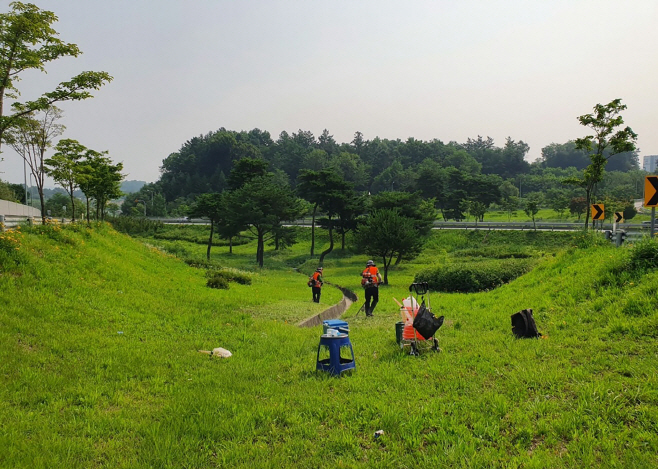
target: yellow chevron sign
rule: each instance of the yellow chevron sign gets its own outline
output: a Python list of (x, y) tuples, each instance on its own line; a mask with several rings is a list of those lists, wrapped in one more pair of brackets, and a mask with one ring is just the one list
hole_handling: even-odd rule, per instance
[(604, 204), (592, 204), (591, 206), (592, 220), (603, 220), (604, 218)]
[(644, 207), (654, 207), (658, 206), (658, 176), (645, 176), (644, 195)]

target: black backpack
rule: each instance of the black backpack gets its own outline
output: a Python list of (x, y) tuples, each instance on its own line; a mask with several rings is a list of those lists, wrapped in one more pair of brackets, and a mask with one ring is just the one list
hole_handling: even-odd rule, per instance
[(512, 331), (517, 338), (537, 338), (541, 336), (537, 329), (533, 316), (532, 309), (525, 309), (512, 315), (511, 314)]
[(420, 333), (423, 338), (427, 339), (431, 338), (442, 325), (444, 321), (444, 316), (436, 318), (434, 314), (430, 312), (425, 305), (425, 301), (423, 300), (415, 317), (413, 323), (413, 327)]

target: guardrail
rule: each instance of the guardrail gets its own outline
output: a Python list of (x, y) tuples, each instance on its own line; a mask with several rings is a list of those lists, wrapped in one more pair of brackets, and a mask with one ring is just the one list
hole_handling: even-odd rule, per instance
[[(434, 221), (433, 229), (490, 230), (552, 231), (576, 231), (584, 229), (584, 222), (537, 222), (534, 224), (531, 222), (478, 222), (464, 221), (460, 222), (444, 221)], [(617, 224), (617, 230), (621, 229), (626, 230), (629, 234), (629, 239), (640, 238), (650, 235), (650, 223), (629, 223)], [(149, 219), (162, 222), (166, 224), (208, 224), (208, 219), (173, 218), (149, 217)], [(301, 219), (290, 223), (286, 226), (310, 226), (311, 222), (307, 219)], [(597, 224), (597, 231), (611, 230), (614, 229), (612, 223), (605, 223), (601, 225)]]
[[(21, 225), (26, 225), (30, 226), (35, 225), (42, 225), (42, 217), (39, 216), (37, 217), (18, 215), (0, 215), (0, 231), (4, 231), (9, 229), (13, 229)], [(66, 223), (67, 219), (61, 218), (63, 219), (58, 219), (59, 223)], [(51, 219), (51, 217), (47, 217)]]
[[(582, 222), (575, 223), (543, 222), (537, 222), (534, 224), (530, 222), (453, 222), (436, 221), (433, 225), (433, 229), (456, 229), (489, 230), (520, 230), (524, 231), (528, 230), (557, 231), (574, 231), (583, 230), (584, 226)], [(645, 223), (631, 224), (632, 223), (617, 224), (617, 229), (623, 229), (630, 232), (643, 232), (650, 233), (650, 225)], [(613, 226), (610, 222), (602, 225), (597, 225), (597, 230), (612, 230)]]

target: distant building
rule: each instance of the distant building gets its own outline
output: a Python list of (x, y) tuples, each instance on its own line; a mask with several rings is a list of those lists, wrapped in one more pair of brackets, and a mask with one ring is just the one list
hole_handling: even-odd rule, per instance
[(652, 173), (656, 172), (656, 170), (658, 163), (658, 155), (649, 155), (643, 157), (643, 170)]

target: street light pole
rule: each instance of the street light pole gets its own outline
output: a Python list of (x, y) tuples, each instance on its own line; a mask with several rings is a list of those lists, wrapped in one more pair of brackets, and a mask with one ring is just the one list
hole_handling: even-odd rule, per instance
[(27, 178), (26, 165), (26, 161), (24, 158), (24, 180), (25, 198), (25, 205), (27, 205), (28, 204), (27, 199)]

